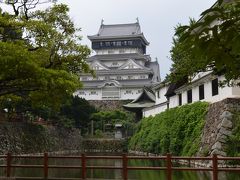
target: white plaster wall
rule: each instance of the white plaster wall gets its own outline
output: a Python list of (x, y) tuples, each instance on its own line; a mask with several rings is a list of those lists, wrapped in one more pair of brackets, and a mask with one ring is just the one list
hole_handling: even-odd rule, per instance
[(95, 50), (95, 51), (97, 55), (110, 54), (120, 54), (135, 53), (142, 53), (141, 49), (135, 48), (121, 48), (117, 49), (109, 49), (99, 50)]
[(169, 108), (173, 108), (177, 106), (178, 106), (178, 96), (176, 95), (169, 98)]
[[(192, 102), (200, 101), (199, 100), (199, 86), (195, 86), (197, 87), (193, 87), (192, 90)], [(205, 89), (205, 85), (204, 88), (204, 94), (206, 94)], [(186, 100), (187, 102), (187, 98), (186, 96)]]
[[(204, 101), (212, 103), (223, 100), (224, 99), (230, 97), (240, 97), (240, 87), (227, 87), (229, 86), (223, 87), (219, 87), (219, 91), (218, 95), (212, 96), (212, 81), (210, 80), (204, 83), (204, 99), (200, 100), (203, 101)], [(192, 88), (192, 102), (196, 102), (199, 101), (199, 86), (196, 86)], [(186, 90), (182, 92), (182, 104), (187, 104), (187, 90)], [(220, 76), (219, 78), (218, 76), (219, 81), (223, 81), (224, 80), (224, 76)], [(169, 102), (171, 103), (169, 104), (175, 104), (173, 103)]]
[(240, 97), (240, 87), (233, 87), (232, 90), (232, 94), (235, 98), (235, 96)]
[[(212, 86), (211, 81), (207, 81), (209, 82), (206, 82), (204, 86), (205, 86), (205, 97), (204, 101), (210, 102), (212, 103), (223, 100), (224, 99), (228, 97), (232, 97), (232, 87), (219, 87), (219, 91), (218, 95), (212, 96)], [(219, 81), (225, 80), (224, 79), (224, 77), (222, 76), (217, 78), (219, 79)]]
[[(156, 104), (160, 104), (167, 101), (167, 97), (166, 99), (165, 95), (168, 89), (168, 86), (165, 86), (155, 91), (156, 103)], [(160, 89), (160, 98), (158, 98), (158, 92)]]
[[(122, 91), (120, 92), (121, 96), (120, 94), (121, 100), (128, 100), (128, 99), (132, 100), (137, 98), (137, 97), (142, 93), (137, 90), (143, 90), (140, 88), (123, 88), (119, 91)], [(132, 92), (130, 94), (126, 93), (126, 91), (130, 91), (131, 90)]]
[[(187, 104), (187, 91), (183, 91), (185, 92), (182, 92), (182, 105)], [(178, 103), (179, 99), (178, 101), (178, 95), (177, 97), (177, 105), (179, 105), (179, 101)]]
[[(131, 76), (131, 79), (140, 79), (140, 77), (141, 75), (133, 75), (129, 74), (127, 75), (121, 75), (122, 79), (125, 80), (129, 80), (129, 77), (127, 76)], [(145, 75), (147, 80), (148, 76), (146, 73)], [(142, 74), (142, 76), (143, 75), (145, 74)]]
[(160, 113), (166, 110), (167, 110), (167, 104), (163, 104), (162, 106), (154, 106), (153, 108), (149, 108), (143, 109), (143, 117), (155, 116), (155, 115)]
[[(240, 97), (240, 87), (228, 87), (228, 86), (221, 88), (223, 87), (219, 87), (218, 95), (212, 96), (212, 81), (210, 80), (204, 83), (204, 99), (200, 100), (203, 101), (204, 101), (212, 103), (219, 101), (220, 101), (229, 97)], [(151, 115), (153, 116), (167, 109), (167, 105), (163, 106), (155, 106), (152, 108), (147, 108), (143, 110), (143, 117), (148, 117)], [(176, 95), (169, 98), (169, 108), (173, 108), (179, 106), (179, 98), (177, 93)], [(199, 101), (199, 87), (198, 85), (194, 87), (192, 87), (192, 102), (196, 102)], [(183, 90), (185, 91), (180, 92), (178, 92), (182, 94), (182, 105), (187, 104), (187, 91), (188, 89)], [(162, 99), (157, 98), (157, 91), (156, 94), (156, 104), (158, 104), (162, 103)], [(224, 76), (221, 76), (217, 78), (219, 81), (223, 81), (225, 79)], [(162, 87), (162, 92), (164, 92), (163, 88)], [(162, 97), (162, 94), (160, 94), (160, 97)]]
[[(79, 90), (75, 93), (73, 94), (76, 95), (79, 97), (84, 98), (87, 100), (101, 100), (102, 96), (102, 94), (101, 89), (81, 89), (83, 90)], [(91, 91), (96, 91), (96, 94), (92, 95), (94, 94), (91, 94)], [(81, 93), (83, 92), (84, 94)]]
[[(113, 60), (115, 61), (101, 61), (101, 63), (102, 63), (108, 67), (119, 67), (126, 63), (126, 59), (125, 61), (117, 60)], [(119, 64), (117, 66), (112, 64), (116, 62)]]

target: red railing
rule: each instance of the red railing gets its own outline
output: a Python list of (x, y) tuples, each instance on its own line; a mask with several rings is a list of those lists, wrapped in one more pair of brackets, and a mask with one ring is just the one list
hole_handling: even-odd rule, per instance
[[(125, 153), (121, 156), (86, 156), (84, 153), (80, 156), (49, 156), (48, 153), (44, 153), (44, 155), (40, 156), (13, 155), (9, 153), (5, 155), (0, 156), (1, 159), (6, 159), (6, 165), (0, 165), (0, 168), (5, 168), (5, 177), (11, 177), (11, 172), (12, 168), (37, 168), (42, 169), (44, 173), (43, 177), (18, 177), (15, 179), (26, 179), (31, 178), (32, 180), (37, 179), (46, 179), (51, 180), (55, 179), (62, 180), (59, 178), (49, 177), (48, 173), (49, 169), (53, 168), (58, 169), (79, 169), (81, 172), (81, 179), (86, 179), (86, 173), (87, 169), (118, 169), (122, 170), (122, 179), (127, 180), (128, 178), (128, 170), (162, 170), (166, 172), (167, 180), (172, 180), (172, 171), (208, 171), (212, 172), (212, 180), (218, 180), (218, 172), (221, 171), (226, 171), (224, 172), (231, 171), (240, 172), (240, 167), (219, 167), (218, 161), (220, 160), (224, 161), (231, 160), (240, 160), (240, 157), (218, 157), (216, 154), (211, 157), (182, 157), (172, 156), (171, 154), (167, 154), (167, 156), (127, 156)], [(128, 160), (134, 160), (132, 159), (145, 160), (164, 160), (166, 165), (167, 166), (161, 167), (148, 167), (132, 166), (128, 166)], [(173, 166), (173, 161), (178, 160), (184, 160), (189, 162), (192, 161), (203, 160), (203, 161), (207, 160), (212, 162), (210, 167), (179, 167)], [(107, 160), (107, 159), (118, 160), (122, 160), (122, 166), (87, 166), (87, 160), (91, 160), (90, 159), (94, 160), (98, 159), (102, 159)], [(49, 159), (77, 159), (81, 160), (81, 166), (73, 166), (53, 165), (49, 165)], [(36, 158), (39, 159), (43, 159), (43, 165), (32, 165), (12, 164), (12, 160), (15, 158), (22, 159), (32, 159)], [(69, 180), (75, 178), (68, 178)], [(61, 179), (66, 179), (65, 177)]]

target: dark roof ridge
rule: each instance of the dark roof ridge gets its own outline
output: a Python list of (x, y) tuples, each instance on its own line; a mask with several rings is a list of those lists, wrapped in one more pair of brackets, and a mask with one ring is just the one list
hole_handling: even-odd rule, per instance
[(103, 24), (100, 26), (122, 26), (135, 25), (139, 25), (139, 26), (141, 25), (137, 22), (133, 23), (124, 23), (120, 24), (122, 23), (118, 24)]

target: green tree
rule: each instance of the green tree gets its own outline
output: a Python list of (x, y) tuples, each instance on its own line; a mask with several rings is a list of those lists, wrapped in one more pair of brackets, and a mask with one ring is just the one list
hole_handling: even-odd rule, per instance
[[(17, 1), (5, 1), (13, 7), (15, 14), (11, 16), (9, 13), (0, 11), (0, 100), (4, 101), (7, 98), (29, 100), (35, 106), (42, 106), (49, 105), (55, 108), (59, 108), (60, 104), (68, 97), (74, 93), (81, 85), (78, 77), (80, 72), (92, 72), (85, 61), (90, 52), (89, 48), (80, 44), (81, 37), (79, 34), (80, 29), (76, 28), (73, 22), (68, 15), (69, 9), (65, 4), (55, 5), (45, 10), (41, 10), (29, 11), (36, 6), (38, 1), (20, 1), (23, 2), (34, 3), (32, 7), (20, 3)], [(20, 11), (21, 7), (26, 10)]]
[(74, 126), (81, 129), (83, 134), (87, 132), (91, 120), (91, 116), (92, 114), (97, 112), (97, 111), (94, 106), (90, 105), (88, 101), (84, 99), (77, 97), (79, 96), (73, 96), (70, 101), (61, 107), (61, 115), (64, 116), (69, 119), (72, 119), (74, 123)]
[(239, 70), (240, 64), (240, 5), (239, 0), (231, 1), (226, 3), (221, 0), (219, 0), (214, 6), (203, 12), (200, 20), (196, 22), (193, 20), (190, 21), (190, 25), (177, 27), (173, 45), (171, 52), (171, 56), (173, 60), (173, 64), (170, 76), (171, 80), (178, 80), (187, 76), (193, 76), (197, 73), (203, 71), (213, 71), (216, 73), (224, 73), (226, 77), (227, 83), (240, 77), (240, 72)]
[(96, 113), (92, 114), (91, 118), (95, 123), (94, 124), (95, 129), (105, 130), (104, 129), (105, 124), (108, 124), (114, 127), (114, 125), (118, 123), (122, 124), (125, 130), (126, 130), (126, 134), (132, 135), (133, 132), (135, 127), (134, 116), (133, 114), (118, 110), (114, 110), (116, 111), (100, 111)]

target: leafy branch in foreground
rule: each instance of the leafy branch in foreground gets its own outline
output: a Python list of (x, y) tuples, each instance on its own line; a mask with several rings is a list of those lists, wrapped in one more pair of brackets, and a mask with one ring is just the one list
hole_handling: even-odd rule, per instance
[(202, 13), (202, 18), (196, 22), (192, 20), (190, 21), (190, 25), (186, 26), (179, 25), (176, 29), (176, 34), (171, 52), (171, 57), (173, 61), (170, 77), (171, 80), (178, 80), (187, 76), (192, 76), (198, 72), (205, 71), (213, 71), (216, 73), (224, 73), (226, 78), (226, 82), (229, 83), (239, 78), (240, 74), (239, 67), (240, 69), (240, 5), (239, 1), (234, 1), (227, 3), (219, 1), (212, 7)]

